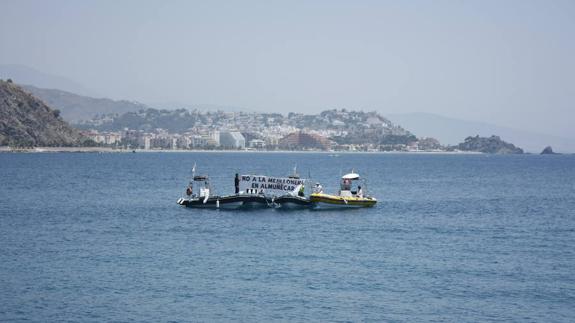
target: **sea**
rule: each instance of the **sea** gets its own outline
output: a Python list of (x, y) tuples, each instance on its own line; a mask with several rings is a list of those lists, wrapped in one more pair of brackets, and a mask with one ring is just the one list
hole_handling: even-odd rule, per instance
[[(213, 152), (156, 153), (0, 153), (0, 322), (303, 322), (575, 322), (575, 155), (404, 154), (395, 153), (299, 153)], [(354, 170), (367, 181), (363, 189), (379, 200), (374, 208), (346, 210), (212, 210), (184, 208), (175, 202), (183, 196), (195, 163), (197, 174), (208, 174), (218, 195), (233, 193), (235, 173), (286, 176), (296, 170), (312, 184), (321, 183), (327, 193), (337, 191), (341, 175)]]

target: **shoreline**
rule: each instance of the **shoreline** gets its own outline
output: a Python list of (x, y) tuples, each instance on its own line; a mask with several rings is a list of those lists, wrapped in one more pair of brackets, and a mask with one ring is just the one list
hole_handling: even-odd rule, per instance
[[(448, 155), (488, 155), (482, 152), (460, 151), (300, 151), (278, 150), (271, 151), (259, 150), (183, 150), (161, 149), (155, 150), (135, 149), (131, 150), (125, 149), (118, 149), (106, 147), (38, 147), (26, 149), (14, 150), (7, 146), (0, 146), (0, 153), (273, 153), (288, 153), (305, 154), (309, 153), (334, 155), (334, 157), (343, 154), (415, 154)], [(524, 154), (531, 155), (529, 152)]]

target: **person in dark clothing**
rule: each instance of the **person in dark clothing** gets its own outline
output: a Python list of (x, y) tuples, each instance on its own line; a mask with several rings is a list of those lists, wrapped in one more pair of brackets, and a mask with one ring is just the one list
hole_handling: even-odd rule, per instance
[(239, 193), (239, 189), (240, 181), (239, 174), (237, 173), (236, 172), (234, 181), (235, 185), (235, 193), (237, 194)]

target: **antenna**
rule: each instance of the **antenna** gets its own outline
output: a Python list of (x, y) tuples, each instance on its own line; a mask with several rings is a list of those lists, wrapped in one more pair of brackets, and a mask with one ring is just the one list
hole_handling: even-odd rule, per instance
[(194, 164), (191, 170), (192, 176), (191, 175), (190, 183), (192, 183), (195, 176), (196, 163), (194, 161)]
[(293, 173), (288, 176), (290, 178), (295, 178), (299, 179), (300, 177), (298, 173), (297, 172), (297, 164), (295, 164), (293, 169)]

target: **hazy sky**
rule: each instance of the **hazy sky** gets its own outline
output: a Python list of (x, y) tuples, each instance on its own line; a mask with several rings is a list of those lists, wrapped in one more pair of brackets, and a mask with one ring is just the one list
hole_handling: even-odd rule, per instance
[(316, 112), (329, 108), (377, 110), (383, 113), (430, 112), (452, 117), (489, 122), (512, 127), (575, 138), (575, 1), (226, 1), (19, 1), (0, 0), (0, 64), (23, 64), (45, 72), (65, 76), (104, 96), (138, 100), (146, 103), (173, 102), (237, 106), (263, 111), (287, 111)]

